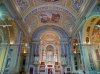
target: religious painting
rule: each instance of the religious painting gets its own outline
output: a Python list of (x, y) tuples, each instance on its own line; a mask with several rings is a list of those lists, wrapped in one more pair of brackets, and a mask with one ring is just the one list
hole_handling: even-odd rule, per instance
[(42, 1), (51, 2), (55, 2), (60, 0), (44, 0)]
[(95, 51), (97, 59), (98, 60), (100, 60), (100, 51), (98, 49), (96, 50)]
[(82, 5), (85, 0), (72, 0), (72, 4), (71, 4), (73, 9), (74, 9), (78, 12), (80, 9)]
[(92, 55), (93, 54), (89, 53), (89, 57), (90, 63), (93, 63), (93, 60)]
[(24, 10), (30, 5), (29, 0), (16, 0), (21, 10)]
[(42, 14), (41, 12), (40, 19), (42, 23), (56, 23), (60, 21), (60, 15), (56, 12), (43, 12)]
[(45, 60), (49, 62), (54, 61), (54, 53), (53, 55), (54, 51), (54, 47), (52, 45), (48, 45), (46, 48), (46, 59), (48, 60)]

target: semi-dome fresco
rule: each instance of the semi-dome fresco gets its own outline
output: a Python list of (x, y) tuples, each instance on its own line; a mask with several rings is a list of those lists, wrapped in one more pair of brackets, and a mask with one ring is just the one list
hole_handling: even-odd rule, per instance
[(41, 0), (43, 1), (50, 2), (55, 2), (60, 0)]
[(42, 23), (56, 23), (60, 21), (60, 15), (56, 12), (42, 12), (40, 15), (40, 19)]

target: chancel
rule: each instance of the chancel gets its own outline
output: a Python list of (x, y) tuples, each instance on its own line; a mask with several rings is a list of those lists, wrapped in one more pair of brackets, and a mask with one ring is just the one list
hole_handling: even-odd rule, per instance
[(100, 0), (0, 0), (0, 74), (100, 74)]

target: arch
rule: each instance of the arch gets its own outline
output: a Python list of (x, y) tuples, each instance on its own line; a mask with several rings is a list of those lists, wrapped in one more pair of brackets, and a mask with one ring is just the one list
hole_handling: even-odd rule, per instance
[(33, 40), (31, 41), (40, 41), (40, 37), (41, 37), (43, 33), (48, 32), (54, 32), (58, 34), (60, 38), (61, 41), (68, 41), (68, 34), (61, 28), (57, 26), (51, 25), (52, 26), (46, 25), (38, 28), (37, 27), (37, 31), (36, 29), (33, 34), (31, 39)]
[(90, 37), (92, 36), (93, 30), (96, 26), (97, 23), (99, 26), (98, 21), (100, 20), (100, 16), (94, 16), (90, 18), (86, 21), (86, 23), (85, 24), (82, 32), (84, 33), (82, 33), (83, 35), (82, 34), (83, 39), (82, 37), (83, 41), (82, 39), (83, 43), (90, 43), (91, 42), (90, 38), (91, 39)]
[[(45, 36), (46, 36), (46, 33), (49, 37), (51, 33), (53, 35), (51, 37), (58, 39), (60, 39), (59, 35), (57, 33), (50, 31), (43, 33), (40, 38), (41, 39)], [(45, 37), (45, 38), (46, 38), (47, 37)]]
[(53, 51), (54, 47), (51, 45), (49, 45), (46, 47), (46, 51)]
[[(52, 46), (54, 48), (54, 50), (56, 50), (55, 44), (53, 44), (53, 43), (56, 43), (59, 44), (60, 42), (59, 41), (60, 41), (60, 38), (58, 34), (54, 32), (49, 31), (49, 32), (46, 32), (42, 34), (40, 40), (42, 40), (40, 41), (40, 45), (42, 45), (43, 42), (50, 42), (45, 45), (44, 45), (44, 48), (45, 50), (44, 51), (46, 51), (46, 49), (48, 46)], [(46, 37), (46, 36), (48, 36)], [(54, 42), (52, 43), (52, 42)], [(50, 38), (49, 38), (50, 37)]]
[(24, 53), (28, 53), (29, 52), (28, 47), (29, 47), (29, 43), (26, 37), (25, 36), (22, 40), (23, 45), (22, 46), (21, 52)]
[[(51, 68), (55, 70), (54, 68), (55, 62), (57, 62), (61, 61), (60, 58), (60, 37), (57, 33), (50, 31), (46, 31), (48, 32), (44, 32), (40, 37), (40, 54), (41, 52), (40, 57), (40, 62), (44, 62), (45, 64), (45, 68), (46, 66), (48, 70), (49, 66), (50, 64), (51, 66)], [(40, 66), (41, 66), (41, 65), (40, 64)]]
[(18, 36), (18, 32), (17, 27), (15, 21), (11, 18), (13, 17), (8, 16), (10, 15), (5, 14), (1, 17), (4, 18), (2, 20), (5, 25), (10, 25), (12, 26), (8, 26), (4, 27), (6, 28), (5, 32), (6, 30), (7, 34), (6, 37), (8, 35), (8, 37), (9, 38), (5, 37), (7, 39), (4, 39), (10, 42), (10, 44), (13, 44), (16, 40)]
[(73, 45), (74, 43), (73, 48), (73, 53), (77, 53), (78, 51), (78, 40), (74, 38), (72, 41)]
[(100, 43), (100, 26), (99, 28), (100, 22), (100, 16), (93, 16), (89, 18), (85, 23), (82, 33), (82, 43), (86, 45), (83, 46), (84, 60), (88, 60), (87, 61), (86, 65), (89, 66), (87, 67), (92, 69), (95, 68), (97, 70), (99, 70), (100, 66), (100, 63), (96, 61), (98, 61), (100, 57), (100, 55), (97, 54), (100, 53), (98, 50), (100, 48), (98, 47)]

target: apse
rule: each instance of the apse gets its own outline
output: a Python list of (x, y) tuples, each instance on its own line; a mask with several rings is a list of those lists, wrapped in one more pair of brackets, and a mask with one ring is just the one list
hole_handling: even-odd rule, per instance
[[(35, 69), (34, 72), (39, 72), (41, 74), (49, 74), (50, 72), (54, 73), (52, 74), (63, 73), (63, 70), (61, 70), (65, 67), (63, 66), (68, 66), (66, 65), (70, 66), (71, 62), (70, 64), (71, 60), (70, 57), (72, 57), (68, 54), (70, 54), (70, 50), (69, 46), (68, 39), (69, 38), (66, 32), (61, 28), (57, 26), (51, 25), (47, 25), (40, 27), (36, 29), (36, 30), (33, 34), (31, 40), (31, 47), (32, 47), (30, 51), (30, 64), (33, 69)], [(71, 67), (67, 67), (69, 68)]]

